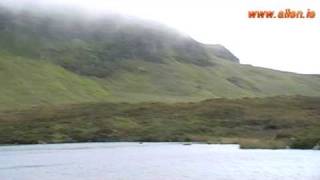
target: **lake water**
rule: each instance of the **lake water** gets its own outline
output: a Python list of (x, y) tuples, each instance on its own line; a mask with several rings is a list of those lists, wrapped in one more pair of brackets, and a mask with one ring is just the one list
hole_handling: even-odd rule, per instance
[(76, 144), (35, 145), (7, 146), (0, 147), (0, 180), (190, 180), (188, 179), (197, 180), (320, 180), (320, 151), (308, 150), (240, 150), (237, 145), (210, 145), (202, 144), (184, 145), (176, 143), (81, 143)]

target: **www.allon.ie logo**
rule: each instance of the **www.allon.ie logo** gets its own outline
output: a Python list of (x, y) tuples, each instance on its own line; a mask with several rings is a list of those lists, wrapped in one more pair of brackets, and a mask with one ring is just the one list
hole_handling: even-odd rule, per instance
[(258, 10), (248, 11), (248, 18), (252, 18), (252, 19), (256, 18), (261, 19), (265, 18), (269, 18), (288, 19), (314, 19), (316, 16), (316, 12), (313, 10), (309, 9), (306, 11), (298, 10), (286, 9), (275, 12), (277, 11), (267, 10)]

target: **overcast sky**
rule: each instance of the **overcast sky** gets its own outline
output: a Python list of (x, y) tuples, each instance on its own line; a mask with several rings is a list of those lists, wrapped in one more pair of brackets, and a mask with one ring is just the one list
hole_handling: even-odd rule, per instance
[[(177, 29), (182, 32), (188, 34), (195, 39), (203, 43), (216, 44), (222, 44), (232, 51), (240, 59), (241, 63), (300, 73), (309, 73), (320, 74), (320, 0), (314, 0), (223, 0), (219, 1), (215, 0), (55, 0), (50, 3), (63, 4), (77, 4), (94, 11), (113, 11), (141, 17), (158, 21)], [(276, 19), (267, 20), (249, 19), (247, 17), (248, 10), (280, 10), (288, 8), (302, 10), (313, 9), (318, 13), (316, 19), (296, 19), (292, 20)], [(31, 0), (18, 0), (18, 2), (28, 2)], [(41, 0), (42, 3), (47, 0)], [(1, 1), (10, 1), (6, 0), (0, 0)]]

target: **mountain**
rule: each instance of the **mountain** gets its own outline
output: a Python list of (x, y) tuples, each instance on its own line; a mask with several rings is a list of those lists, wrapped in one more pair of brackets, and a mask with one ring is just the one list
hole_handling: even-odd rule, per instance
[(320, 75), (303, 75), (240, 64), (239, 59), (227, 49), (221, 45), (210, 45), (199, 43), (190, 37), (164, 25), (136, 18), (114, 14), (109, 14), (102, 16), (95, 16), (75, 10), (61, 11), (46, 11), (38, 8), (30, 9), (11, 9), (5, 6), (0, 6), (0, 109), (7, 109), (37, 105), (106, 101), (115, 102), (131, 102), (154, 101), (170, 102), (185, 101), (197, 101), (209, 98), (219, 98), (260, 97), (282, 95), (320, 96)]

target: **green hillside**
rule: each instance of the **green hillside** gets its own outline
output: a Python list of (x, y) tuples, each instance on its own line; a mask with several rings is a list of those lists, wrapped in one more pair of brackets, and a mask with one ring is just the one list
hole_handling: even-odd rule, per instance
[[(312, 75), (302, 75), (282, 72), (250, 66), (226, 62), (216, 62), (214, 66), (202, 67), (195, 65), (176, 62), (172, 61), (165, 64), (161, 64), (157, 65), (139, 60), (125, 62), (127, 66), (133, 69), (129, 71), (122, 71), (114, 73), (111, 78), (104, 78), (113, 95), (128, 96), (128, 99), (141, 98), (147, 98), (150, 100), (166, 100), (201, 99), (222, 97), (229, 98), (249, 97), (256, 96), (297, 95), (319, 96), (320, 84), (320, 77)], [(143, 97), (138, 95), (143, 91)], [(154, 99), (158, 96), (162, 97), (159, 99)], [(146, 97), (150, 94), (150, 98)]]
[(109, 95), (108, 90), (100, 84), (88, 78), (79, 76), (53, 64), (42, 61), (35, 61), (30, 59), (14, 56), (4, 55), (2, 54), (0, 58), (0, 80), (1, 84), (0, 89), (0, 103), (1, 101), (0, 109), (5, 109), (23, 107), (30, 105), (50, 104), (84, 102), (106, 100)]
[(57, 11), (47, 12), (40, 9), (27, 9), (13, 10), (1, 5), (0, 18), (0, 109), (9, 109), (13, 107), (25, 107), (42, 104), (61, 104), (93, 101), (126, 102), (160, 101), (165, 102), (190, 101), (197, 101), (209, 98), (220, 98), (258, 97), (282, 95), (320, 96), (320, 76), (314, 75), (302, 75), (261, 68), (240, 64), (238, 58), (221, 45), (208, 45), (199, 43), (191, 38), (163, 25), (134, 18), (112, 14), (94, 17), (76, 10), (61, 12)]

